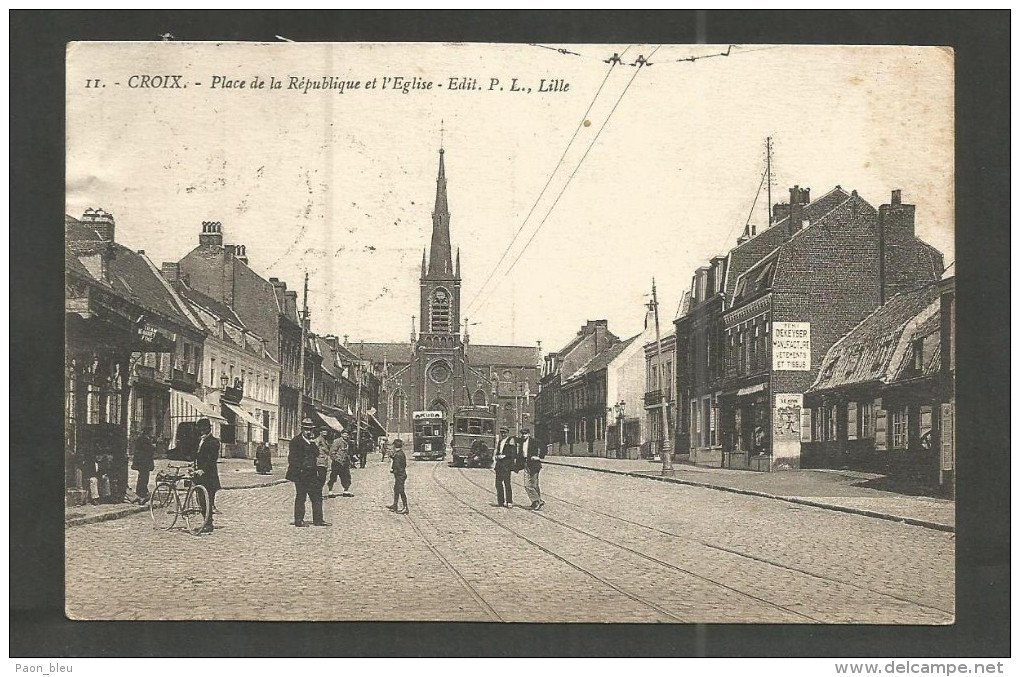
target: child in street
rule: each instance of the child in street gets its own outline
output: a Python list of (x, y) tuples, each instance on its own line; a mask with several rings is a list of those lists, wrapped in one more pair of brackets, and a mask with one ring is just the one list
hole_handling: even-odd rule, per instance
[[(408, 506), (405, 491), (405, 481), (407, 476), (406, 469), (406, 457), (402, 448), (403, 444), (401, 439), (394, 440), (391, 457), (392, 461), (391, 472), (394, 476), (393, 501), (388, 508), (392, 511), (402, 514), (408, 514)], [(398, 509), (398, 498), (402, 501), (403, 505), (402, 509)]]

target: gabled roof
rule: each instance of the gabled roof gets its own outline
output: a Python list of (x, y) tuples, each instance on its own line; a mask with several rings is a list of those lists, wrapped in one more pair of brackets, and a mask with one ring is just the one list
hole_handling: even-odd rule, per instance
[(540, 357), (540, 352), (537, 346), (512, 346), (468, 344), (467, 348), (468, 362), (476, 366), (523, 367), (537, 367)]
[[(741, 275), (790, 239), (789, 226), (790, 216), (787, 215), (777, 221), (770, 227), (758, 232), (755, 236), (731, 249), (727, 266), (725, 291), (727, 299), (732, 299), (735, 291), (738, 279)], [(827, 193), (802, 207), (802, 216), (813, 224), (826, 216), (853, 196), (838, 185)]]
[[(831, 347), (824, 358), (818, 377), (808, 392), (817, 391), (854, 384), (874, 382), (890, 383), (900, 374), (905, 360), (911, 356), (909, 348), (913, 338), (939, 333), (939, 291), (937, 285), (933, 284), (914, 291), (897, 295), (864, 319), (861, 323)], [(930, 360), (923, 369), (926, 374), (933, 373)]]
[(65, 233), (69, 250), (73, 252), (91, 247), (109, 247), (110, 255), (108, 266), (109, 282), (98, 281), (109, 286), (118, 294), (166, 318), (190, 328), (196, 328), (195, 324), (178, 305), (173, 294), (157, 271), (142, 255), (116, 242), (104, 242), (96, 231), (70, 216), (65, 215)]
[(186, 282), (182, 280), (178, 284), (176, 288), (178, 293), (188, 302), (205, 310), (221, 320), (229, 322), (239, 327), (245, 327), (244, 323), (240, 319), (230, 306), (211, 297), (188, 286)]
[(406, 363), (410, 362), (412, 355), (410, 343), (406, 342), (378, 343), (367, 343), (349, 344), (343, 347), (351, 354), (352, 359), (362, 358), (375, 363), (380, 363), (384, 361), (396, 363)]
[(593, 357), (579, 369), (569, 376), (566, 380), (571, 381), (582, 377), (587, 374), (596, 372), (606, 368), (632, 343), (642, 334), (638, 334), (629, 338), (614, 344), (597, 354)]

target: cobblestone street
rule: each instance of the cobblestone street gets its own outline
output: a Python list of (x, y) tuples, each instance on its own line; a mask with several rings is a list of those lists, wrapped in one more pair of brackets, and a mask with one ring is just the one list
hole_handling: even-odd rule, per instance
[[(722, 622), (947, 624), (954, 620), (954, 537), (950, 533), (758, 497), (548, 465), (541, 476), (545, 506), (540, 512), (496, 508), (492, 470), (450, 468), (445, 463), (415, 462), (409, 468), (410, 516), (396, 515), (385, 509), (391, 498), (389, 467), (374, 455), (366, 469), (354, 471), (353, 497), (326, 499), (325, 511), (331, 527), (299, 529), (292, 527), (293, 485), (288, 484), (219, 493), (215, 533), (196, 537), (179, 530), (155, 532), (147, 511), (112, 521), (69, 528), (66, 533), (66, 610), (74, 619), (400, 620), (564, 622)], [(517, 503), (527, 503), (520, 476), (513, 477)]]

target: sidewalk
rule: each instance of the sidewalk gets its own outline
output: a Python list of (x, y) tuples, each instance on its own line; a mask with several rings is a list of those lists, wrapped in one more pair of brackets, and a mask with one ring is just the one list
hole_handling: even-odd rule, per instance
[(841, 470), (802, 470), (767, 473), (704, 467), (674, 462), (675, 473), (662, 477), (659, 462), (585, 457), (550, 456), (545, 459), (546, 464), (566, 466), (727, 491), (907, 523), (943, 531), (955, 532), (955, 501), (919, 496), (912, 496), (877, 490), (856, 485), (882, 476), (875, 474)]
[[(246, 489), (277, 485), (285, 482), (284, 475), (286, 471), (285, 459), (275, 462), (272, 473), (268, 475), (257, 474), (254, 469), (253, 461), (248, 459), (225, 459), (218, 460), (218, 469), (222, 490)], [(129, 515), (148, 510), (147, 505), (140, 505), (134, 502), (75, 506), (65, 510), (65, 527), (75, 526), (116, 519)], [(156, 474), (170, 463), (181, 465), (182, 461), (170, 461), (158, 458), (155, 462), (155, 469), (150, 475), (149, 488), (150, 492), (154, 489)], [(134, 491), (137, 481), (137, 471), (129, 469), (128, 497), (132, 502), (136, 497)]]

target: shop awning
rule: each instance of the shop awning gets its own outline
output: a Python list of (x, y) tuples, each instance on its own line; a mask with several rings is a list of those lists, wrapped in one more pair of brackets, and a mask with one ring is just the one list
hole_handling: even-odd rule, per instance
[(214, 405), (209, 404), (193, 394), (171, 388), (171, 395), (170, 416), (172, 421), (177, 422), (184, 420), (197, 420), (204, 417), (221, 421), (226, 421)]
[(738, 397), (748, 395), (755, 393), (764, 391), (768, 385), (764, 383), (760, 383), (755, 385), (742, 388), (738, 390), (736, 394)]
[(319, 417), (331, 428), (337, 432), (342, 432), (344, 428), (339, 421), (335, 418), (327, 414), (323, 413), (318, 413)]
[(379, 436), (386, 436), (386, 430), (376, 418), (373, 414), (368, 414), (368, 418), (369, 430), (374, 429), (374, 432)]
[(251, 414), (239, 406), (229, 402), (223, 401), (222, 404), (231, 410), (237, 415), (239, 419), (260, 429), (266, 429), (264, 425), (260, 422)]

